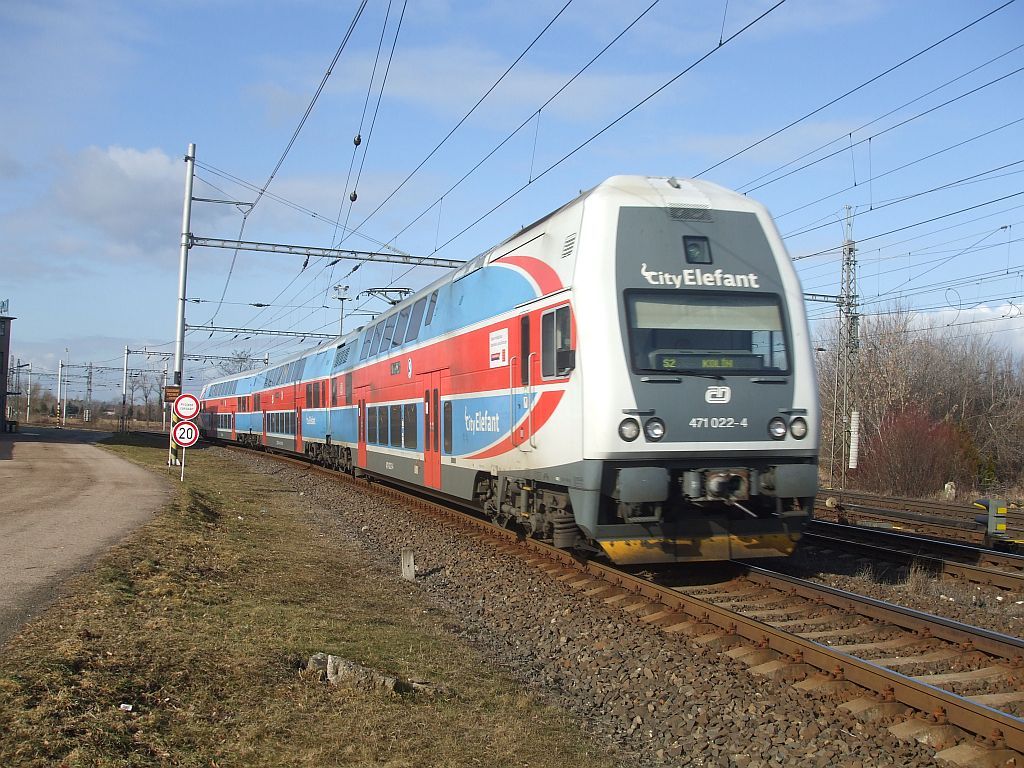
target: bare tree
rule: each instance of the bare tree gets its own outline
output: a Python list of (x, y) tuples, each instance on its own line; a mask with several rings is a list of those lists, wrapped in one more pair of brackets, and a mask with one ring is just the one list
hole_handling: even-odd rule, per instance
[(143, 397), (144, 407), (144, 417), (147, 423), (152, 421), (151, 401), (154, 395), (159, 389), (159, 384), (154, 374), (150, 372), (140, 374), (139, 388)]
[[(863, 318), (855, 375), (847, 402), (861, 413), (862, 442), (860, 482), (895, 493), (924, 494), (938, 490), (947, 479), (986, 490), (1017, 484), (1024, 472), (1024, 413), (1019, 405), (1024, 394), (1024, 369), (1012, 353), (985, 336), (969, 335), (933, 323), (897, 304), (879, 315)], [(823, 330), (818, 341), (819, 390), (822, 403), (823, 465), (832, 455), (832, 439), (843, 440), (842, 388), (838, 386), (834, 327)], [(850, 479), (856, 485), (858, 474)]]
[(220, 361), (216, 363), (216, 369), (221, 373), (225, 375), (230, 375), (262, 367), (263, 362), (263, 358), (257, 357), (252, 350), (239, 349), (233, 350), (230, 356), (231, 360)]

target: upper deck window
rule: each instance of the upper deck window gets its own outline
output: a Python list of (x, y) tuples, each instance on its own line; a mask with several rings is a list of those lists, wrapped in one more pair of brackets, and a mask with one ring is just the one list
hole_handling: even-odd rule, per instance
[(360, 353), (359, 359), (362, 360), (367, 359), (374, 334), (374, 328), (368, 328), (366, 331)]
[(405, 341), (407, 342), (412, 341), (418, 338), (420, 328), (420, 324), (423, 318), (428, 298), (424, 297), (416, 301), (413, 307), (411, 316)]
[(410, 305), (403, 308), (398, 316), (397, 324), (395, 330), (392, 346), (397, 347), (403, 343), (409, 322), (410, 315), (412, 308)]
[(382, 322), (375, 326), (373, 334), (373, 341), (369, 353), (371, 357), (376, 354), (380, 346), (380, 342), (384, 328), (384, 323)]
[(438, 291), (435, 290), (430, 297), (425, 319), (424, 324), (426, 326), (431, 324), (434, 314), (438, 297)]
[(398, 316), (393, 314), (387, 320), (385, 326), (382, 340), (379, 351), (383, 354), (387, 352), (390, 348), (391, 342), (393, 337)]
[(775, 295), (742, 293), (669, 291), (626, 291), (626, 304), (631, 363), (634, 372), (740, 374), (788, 373), (788, 360), (786, 337), (779, 298)]

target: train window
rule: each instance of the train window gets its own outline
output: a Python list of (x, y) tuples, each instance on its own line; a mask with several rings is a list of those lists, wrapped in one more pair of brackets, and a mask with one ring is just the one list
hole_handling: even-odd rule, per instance
[(435, 453), (439, 452), (439, 421), (438, 417), (439, 403), (439, 392), (437, 388), (433, 388), (433, 425), (432, 429), (433, 433), (433, 449)]
[(404, 406), (404, 421), (403, 444), (404, 448), (409, 448), (416, 449), (418, 442), (417, 432), (418, 428), (417, 407), (415, 403), (409, 403)]
[(688, 236), (683, 236), (683, 246), (686, 262), (692, 264), (712, 264), (712, 255), (709, 241), (707, 237), (699, 236)]
[(444, 453), (450, 455), (452, 452), (453, 443), (452, 432), (452, 401), (445, 401), (443, 404), (443, 420), (444, 442)]
[(370, 349), (374, 333), (375, 328), (369, 328), (366, 332), (359, 357), (360, 361), (365, 360), (369, 354)]
[(339, 404), (338, 399), (338, 378), (331, 378), (331, 386), (330, 403), (331, 407), (335, 407)]
[(438, 291), (435, 290), (431, 295), (429, 299), (429, 302), (426, 313), (426, 318), (423, 324), (426, 326), (431, 324), (434, 314), (438, 297)]
[(313, 408), (313, 385), (308, 383), (306, 386), (306, 398), (305, 402), (307, 408)]
[(520, 359), (521, 381), (521, 386), (528, 386), (530, 382), (530, 356), (531, 352), (530, 337), (530, 319), (528, 315), (523, 315), (520, 319)]
[(392, 346), (396, 347), (403, 343), (409, 322), (410, 315), (412, 307), (407, 305), (398, 316), (397, 324), (396, 324)]
[(383, 354), (389, 350), (394, 333), (398, 315), (392, 314), (387, 320), (385, 325), (379, 352)]
[(542, 377), (548, 378), (558, 376), (564, 376), (575, 367), (575, 353), (571, 346), (571, 318), (569, 306), (565, 305), (553, 311), (545, 313), (542, 317), (542, 335), (541, 344), (542, 366)]
[(378, 423), (378, 442), (383, 445), (387, 445), (389, 442), (389, 408), (386, 406), (377, 407)]
[(779, 296), (769, 294), (669, 291), (626, 291), (626, 302), (631, 363), (635, 372), (738, 374), (788, 373), (788, 357), (786, 335)]
[(405, 341), (409, 342), (418, 338), (421, 322), (426, 308), (427, 298), (423, 297), (416, 301), (413, 307), (411, 316)]
[(261, 409), (261, 394), (256, 394), (253, 398), (253, 410), (258, 413)]
[(345, 375), (345, 405), (351, 405), (352, 401), (353, 387), (353, 378), (351, 372)]
[(392, 405), (390, 408), (390, 424), (391, 428), (390, 435), (390, 445), (393, 447), (401, 447), (403, 442), (402, 435), (402, 415), (403, 409), (401, 405)]
[(370, 407), (366, 409), (367, 418), (366, 435), (366, 441), (369, 443), (377, 443), (377, 409), (374, 407)]
[(430, 404), (430, 390), (426, 390), (424, 394), (424, 451), (429, 453), (431, 446), (431, 416), (432, 412)]
[(376, 355), (380, 345), (380, 341), (383, 334), (384, 324), (382, 321), (375, 326), (373, 334), (373, 340), (369, 354), (371, 356)]

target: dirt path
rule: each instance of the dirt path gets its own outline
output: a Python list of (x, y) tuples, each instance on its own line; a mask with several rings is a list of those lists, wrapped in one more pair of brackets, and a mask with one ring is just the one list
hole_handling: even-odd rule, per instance
[(102, 552), (159, 510), (169, 497), (173, 485), (146, 471), (89, 444), (106, 436), (102, 433), (50, 429), (28, 428), (20, 434), (0, 435), (0, 643), (12, 636), (25, 621), (59, 597), (59, 586), (65, 578), (88, 567)]

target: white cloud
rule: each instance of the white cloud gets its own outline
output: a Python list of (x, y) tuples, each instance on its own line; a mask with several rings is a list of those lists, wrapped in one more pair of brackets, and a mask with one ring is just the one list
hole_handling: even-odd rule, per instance
[[(169, 156), (161, 150), (92, 146), (76, 154), (62, 154), (50, 159), (45, 171), (52, 181), (37, 197), (9, 204), (0, 221), (10, 243), (15, 245), (19, 258), (11, 258), (7, 276), (24, 281), (105, 275), (111, 267), (130, 265), (136, 270), (156, 268), (164, 272), (176, 271), (184, 184), (184, 168), (180, 158)], [(235, 220), (234, 209), (220, 210), (210, 206), (193, 206), (193, 232), (217, 230), (221, 222)]]
[(67, 159), (62, 177), (55, 183), (52, 200), (62, 215), (111, 239), (113, 246), (133, 244), (141, 248), (158, 248), (174, 242), (176, 208), (180, 213), (184, 176), (180, 164), (158, 149), (141, 150), (121, 147), (89, 147), (79, 154)]

